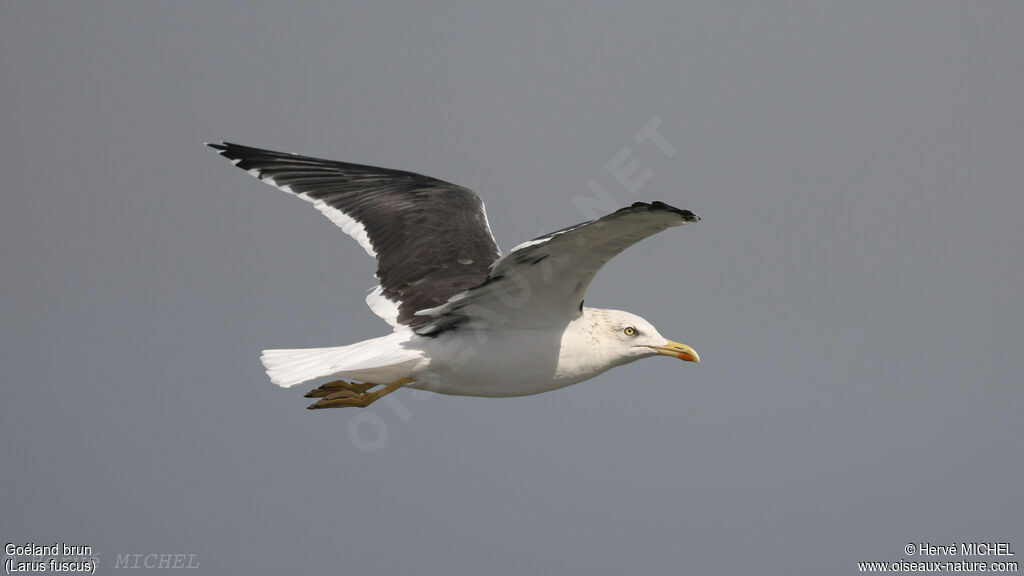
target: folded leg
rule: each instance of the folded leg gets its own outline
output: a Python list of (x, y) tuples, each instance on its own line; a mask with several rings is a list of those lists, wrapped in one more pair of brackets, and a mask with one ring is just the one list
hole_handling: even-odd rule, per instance
[[(348, 407), (365, 407), (382, 397), (413, 381), (413, 378), (403, 378), (370, 392), (368, 388), (374, 388), (377, 384), (360, 384), (355, 386), (361, 387), (366, 386), (360, 390), (349, 386), (337, 385), (338, 390), (328, 394), (315, 403), (307, 407), (312, 410), (318, 409)], [(320, 397), (318, 396), (309, 396), (320, 389), (311, 392), (307, 397)], [(335, 384), (342, 381), (336, 381), (328, 384)]]

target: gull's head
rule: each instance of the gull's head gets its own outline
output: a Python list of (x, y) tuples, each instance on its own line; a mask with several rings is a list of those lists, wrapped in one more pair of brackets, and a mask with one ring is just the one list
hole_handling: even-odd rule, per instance
[(630, 362), (640, 358), (658, 355), (672, 356), (684, 361), (700, 362), (699, 355), (688, 345), (665, 339), (651, 323), (639, 316), (628, 312), (613, 310), (587, 309), (590, 322), (591, 332), (595, 342), (605, 355), (616, 359), (618, 363)]

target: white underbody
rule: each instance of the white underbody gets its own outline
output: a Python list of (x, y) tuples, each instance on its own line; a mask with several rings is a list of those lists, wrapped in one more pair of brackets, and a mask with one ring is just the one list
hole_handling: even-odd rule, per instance
[(416, 379), (410, 387), (432, 391), (443, 394), (485, 397), (511, 397), (538, 394), (571, 385), (593, 377), (611, 368), (614, 364), (601, 365), (576, 361), (587, 354), (584, 344), (568, 336), (572, 331), (565, 332), (558, 340), (540, 330), (514, 329), (483, 330), (467, 333), (455, 331), (442, 334), (435, 338), (413, 336), (413, 342), (429, 351), (430, 361), (418, 365), (412, 377)]
[(594, 341), (591, 324), (585, 315), (565, 325), (533, 329), (509, 327), (472, 329), (456, 328), (433, 337), (416, 335), (409, 329), (400, 329), (386, 336), (343, 347), (308, 350), (308, 359), (294, 356), (302, 351), (266, 351), (264, 362), (272, 379), (281, 386), (290, 386), (320, 377), (386, 384), (405, 378), (414, 380), (406, 386), (442, 394), (485, 397), (512, 397), (543, 393), (583, 381), (636, 358), (608, 357)]

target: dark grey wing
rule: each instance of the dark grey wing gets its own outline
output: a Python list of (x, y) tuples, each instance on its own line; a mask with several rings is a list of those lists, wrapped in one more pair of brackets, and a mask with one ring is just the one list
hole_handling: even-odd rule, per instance
[(486, 280), (490, 265), (501, 255), (489, 228), (483, 203), (478, 196), (468, 189), (419, 174), (270, 151), (228, 143), (209, 144), (237, 166), (263, 181), (309, 202), (360, 243), (369, 254), (377, 259), (380, 286), (366, 299), (372, 310), (394, 326), (401, 324), (415, 327), (430, 320), (414, 314), (418, 310), (440, 306), (451, 296)]
[(564, 324), (581, 315), (585, 291), (602, 266), (625, 249), (645, 238), (669, 228), (701, 220), (694, 213), (659, 202), (647, 203), (638, 202), (597, 219), (564, 229), (521, 244), (494, 263), (485, 282), (452, 297), (448, 302), (434, 309), (422, 310), (417, 314), (431, 318), (432, 322), (418, 326), (417, 332), (424, 335), (433, 335), (457, 325), (466, 324), (470, 327), (486, 327), (505, 325), (529, 328)]

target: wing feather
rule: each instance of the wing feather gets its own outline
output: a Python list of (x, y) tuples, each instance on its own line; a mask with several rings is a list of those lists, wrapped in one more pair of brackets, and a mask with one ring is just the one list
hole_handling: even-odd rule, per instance
[(418, 327), (417, 332), (424, 335), (434, 335), (467, 322), (472, 326), (514, 325), (521, 327), (538, 327), (566, 323), (582, 314), (582, 302), (587, 288), (601, 267), (612, 258), (640, 240), (674, 226), (699, 221), (699, 217), (687, 210), (681, 210), (660, 202), (646, 203), (638, 202), (606, 216), (552, 233), (521, 244), (493, 264), (486, 280), (479, 285), (455, 295), (442, 305), (416, 313), (433, 320)]
[(309, 202), (361, 245), (366, 252), (377, 259), (380, 286), (366, 299), (372, 310), (398, 329), (400, 325), (415, 327), (427, 323), (429, 319), (414, 315), (416, 311), (441, 305), (452, 296), (486, 280), (490, 266), (501, 255), (489, 228), (483, 203), (477, 195), (468, 189), (419, 174), (271, 151), (228, 143), (209, 144), (237, 166), (263, 181)]

